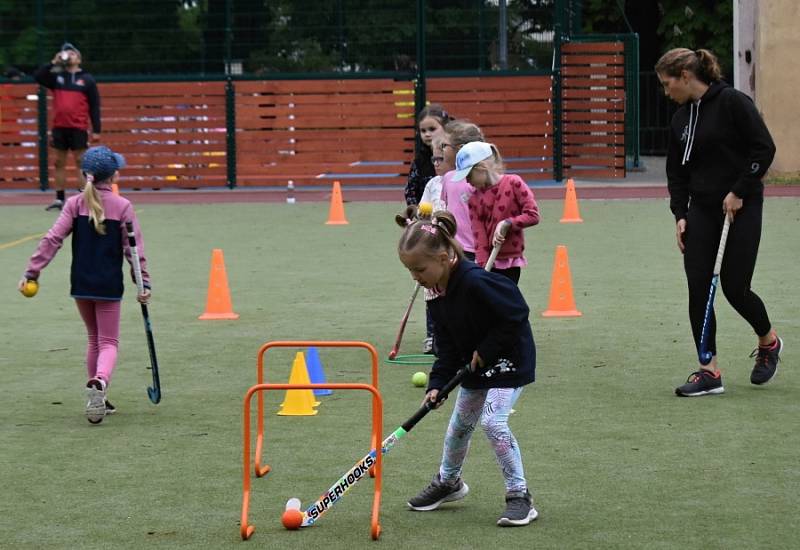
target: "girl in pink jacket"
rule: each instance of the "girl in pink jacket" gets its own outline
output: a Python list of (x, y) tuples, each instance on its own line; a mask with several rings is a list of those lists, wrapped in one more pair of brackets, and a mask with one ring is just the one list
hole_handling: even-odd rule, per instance
[(147, 303), (150, 296), (150, 281), (138, 222), (131, 204), (127, 199), (113, 193), (111, 185), (118, 179), (118, 172), (125, 164), (124, 157), (101, 145), (87, 150), (82, 159), (81, 168), (86, 182), (83, 192), (67, 200), (58, 219), (39, 243), (27, 266), (18, 288), (22, 291), (28, 281), (37, 281), (41, 272), (55, 256), (67, 236), (72, 233), (71, 292), (88, 333), (86, 360), (88, 374), (86, 415), (90, 423), (97, 424), (116, 410), (105, 397), (116, 364), (123, 288), (122, 263), (123, 256), (132, 264), (125, 223), (133, 222), (145, 290), (136, 297), (140, 303)]
[[(466, 179), (475, 190), (468, 202), (471, 224), (475, 241), (475, 262), (484, 267), (495, 243), (502, 243), (492, 271), (505, 275), (518, 283), (521, 267), (528, 265), (524, 255), (524, 240), (523, 229), (538, 224), (540, 220), (539, 210), (533, 193), (524, 180), (517, 175), (504, 173), (502, 158), (495, 145), (478, 141), (465, 144), (456, 155), (456, 171), (451, 179), (456, 180)], [(510, 223), (507, 233), (503, 235), (503, 228)]]

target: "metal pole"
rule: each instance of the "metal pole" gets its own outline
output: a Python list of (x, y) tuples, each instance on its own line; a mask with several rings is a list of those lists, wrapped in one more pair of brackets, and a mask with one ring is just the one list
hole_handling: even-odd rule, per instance
[(229, 188), (233, 188), (237, 185), (236, 164), (236, 159), (237, 155), (236, 146), (235, 98), (235, 90), (231, 75), (229, 73), (225, 87), (226, 99), (226, 155), (227, 177), (227, 184)]
[(485, 33), (484, 10), (484, 0), (476, 0), (478, 5), (478, 67), (481, 72), (485, 69), (485, 64), (484, 37)]
[[(417, 66), (415, 86), (415, 115), (418, 115), (421, 110), (426, 106), (426, 43), (425, 30), (426, 26), (425, 7), (425, 0), (417, 0), (417, 11), (416, 15), (417, 23), (417, 43), (416, 48)], [(419, 153), (419, 149), (421, 145), (419, 138), (415, 142), (415, 156)]]
[(499, 65), (501, 70), (508, 70), (508, 56), (507, 33), (507, 4), (506, 0), (499, 0), (499, 26), (498, 30), (499, 38), (499, 50), (498, 54)]
[(553, 48), (554, 46), (552, 72), (553, 83), (552, 88), (553, 122), (553, 179), (559, 182), (563, 180), (562, 107), (561, 45), (562, 41), (564, 9), (564, 0), (556, 0), (555, 7)]
[[(45, 87), (39, 85), (37, 95), (37, 124), (38, 138), (39, 172), (40, 188), (43, 192), (48, 189), (49, 174), (48, 165), (47, 120), (47, 92)], [(43, 48), (44, 48), (43, 40), (44, 24), (43, 20), (44, 6), (43, 7), (44, 0), (37, 0), (36, 7), (36, 34), (37, 38), (36, 45), (37, 65), (41, 66), (44, 62)]]
[(234, 0), (226, 0), (225, 25), (225, 61), (224, 59), (225, 74), (229, 75), (231, 74), (232, 42), (232, 30), (231, 26), (232, 22), (231, 5)]

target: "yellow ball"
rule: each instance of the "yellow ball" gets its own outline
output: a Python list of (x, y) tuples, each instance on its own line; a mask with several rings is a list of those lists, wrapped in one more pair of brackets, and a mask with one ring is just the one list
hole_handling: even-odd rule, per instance
[(39, 286), (37, 281), (33, 280), (28, 280), (23, 287), (22, 294), (26, 297), (31, 297), (35, 296), (38, 291)]
[(433, 207), (432, 203), (428, 202), (421, 202), (418, 207), (418, 212), (419, 216), (424, 217), (428, 217), (432, 215), (433, 211)]
[(416, 372), (412, 377), (412, 383), (417, 387), (424, 387), (427, 383), (427, 375), (423, 372)]

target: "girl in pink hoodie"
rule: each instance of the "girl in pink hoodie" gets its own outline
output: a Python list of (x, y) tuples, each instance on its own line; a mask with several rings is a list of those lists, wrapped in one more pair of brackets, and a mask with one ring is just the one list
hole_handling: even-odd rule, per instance
[[(465, 144), (456, 155), (456, 172), (451, 179), (456, 180), (466, 179), (476, 190), (468, 202), (471, 224), (475, 241), (475, 262), (481, 266), (485, 265), (495, 243), (502, 244), (492, 271), (508, 276), (518, 284), (521, 267), (528, 265), (524, 255), (524, 240), (523, 229), (538, 224), (540, 220), (539, 211), (533, 192), (519, 175), (505, 174), (502, 159), (496, 145), (478, 141)], [(504, 227), (510, 223), (507, 233), (503, 234)]]
[(142, 303), (147, 303), (150, 296), (150, 281), (138, 222), (131, 204), (127, 199), (113, 193), (111, 185), (118, 179), (118, 172), (125, 164), (124, 157), (101, 145), (87, 150), (82, 159), (81, 168), (86, 182), (83, 192), (67, 200), (58, 219), (39, 243), (27, 266), (18, 288), (22, 291), (28, 281), (38, 281), (41, 272), (55, 256), (67, 236), (72, 233), (71, 292), (88, 333), (86, 360), (88, 374), (86, 416), (92, 424), (100, 423), (106, 415), (116, 410), (105, 397), (116, 364), (123, 286), (122, 263), (123, 256), (133, 265), (125, 224), (129, 221), (133, 223), (140, 260), (144, 290), (136, 299)]

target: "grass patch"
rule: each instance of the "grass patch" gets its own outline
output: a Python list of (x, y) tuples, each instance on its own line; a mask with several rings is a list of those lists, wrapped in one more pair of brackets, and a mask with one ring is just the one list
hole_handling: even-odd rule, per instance
[[(327, 204), (288, 205), (281, 204), (142, 206), (139, 210), (154, 288), (151, 315), (162, 372), (163, 402), (155, 407), (147, 401), (147, 350), (140, 312), (130, 297), (124, 302), (119, 361), (110, 395), (120, 412), (93, 429), (83, 417), (84, 329), (68, 291), (69, 244), (42, 275), (39, 295), (26, 300), (14, 289), (35, 241), (0, 249), (2, 324), (0, 328), (0, 443), (1, 455), (0, 539), (6, 548), (240, 548), (262, 544), (272, 548), (368, 548), (372, 482), (363, 481), (315, 527), (297, 533), (284, 531), (279, 520), (285, 500), (296, 495), (308, 504), (369, 449), (369, 397), (345, 391), (324, 398), (317, 417), (276, 417), (282, 393), (267, 394), (265, 459), (275, 471), (255, 481), (249, 517), (258, 529), (249, 543), (239, 541), (238, 522), (241, 509), (241, 413), (243, 393), (255, 382), (255, 354), (262, 342), (286, 339), (366, 340), (387, 354), (413, 285), (396, 257), (395, 203), (347, 203), (348, 226), (326, 226)], [(763, 388), (748, 383), (755, 337), (722, 298), (718, 299), (719, 347), (727, 394), (716, 397), (680, 400), (671, 394), (697, 362), (687, 318), (685, 281), (666, 200), (582, 201), (583, 224), (559, 224), (561, 201), (542, 201), (543, 224), (526, 232), (528, 261), (519, 284), (529, 303), (538, 352), (538, 383), (525, 389), (511, 421), (542, 518), (526, 529), (499, 529), (493, 524), (503, 505), (503, 480), (483, 435), (477, 433), (463, 473), (473, 492), (463, 501), (429, 514), (408, 512), (405, 504), (435, 473), (450, 407), (430, 415), (385, 458), (381, 545), (392, 548), (436, 545), (445, 548), (529, 547), (546, 548), (791, 548), (797, 543), (792, 518), (800, 513), (800, 470), (797, 465), (798, 377), (792, 344), (800, 341), (796, 285), (790, 266), (800, 253), (796, 232), (797, 199), (767, 199), (759, 264), (753, 283), (788, 346), (777, 381)], [(386, 433), (404, 421), (418, 406), (423, 392), (410, 383), (415, 367), (383, 365), (380, 372)], [(545, 319), (554, 251), (557, 244), (568, 245), (576, 302), (584, 317), (577, 319)], [(211, 248), (223, 248), (237, 322), (198, 322), (204, 307)], [(0, 245), (47, 229), (53, 218), (38, 207), (3, 207)], [(369, 364), (364, 351), (320, 350), (328, 381), (369, 381)], [(425, 333), (421, 298), (407, 327), (402, 353), (417, 353)], [(287, 382), (293, 354), (284, 350), (268, 354), (267, 381)]]

